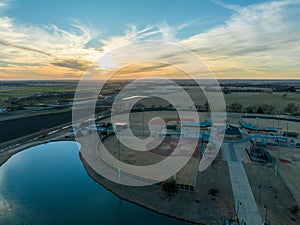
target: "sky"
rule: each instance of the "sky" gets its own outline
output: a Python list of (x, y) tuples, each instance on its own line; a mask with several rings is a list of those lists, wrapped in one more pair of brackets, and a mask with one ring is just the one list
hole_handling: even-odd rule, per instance
[[(159, 62), (128, 62), (135, 59), (134, 51), (124, 47), (147, 41), (158, 41), (168, 43), (173, 43), (191, 52), (201, 59), (215, 75), (219, 79), (300, 79), (300, 0), (280, 0), (276, 1), (258, 0), (167, 0), (163, 1), (159, 0), (106, 0), (89, 1), (53, 0), (0, 0), (0, 80), (37, 79), (80, 79), (86, 72), (88, 68), (96, 68), (97, 78), (103, 73), (116, 68), (122, 68), (122, 78), (135, 78), (147, 73), (158, 75), (163, 73), (175, 78), (181, 78), (182, 74), (169, 65), (161, 66), (165, 58), (169, 63), (170, 53), (160, 51), (155, 53)], [(178, 53), (172, 56), (172, 61), (187, 65), (189, 60)], [(113, 52), (119, 57), (114, 57), (100, 63), (96, 60)], [(149, 56), (154, 53), (142, 47), (139, 52)]]

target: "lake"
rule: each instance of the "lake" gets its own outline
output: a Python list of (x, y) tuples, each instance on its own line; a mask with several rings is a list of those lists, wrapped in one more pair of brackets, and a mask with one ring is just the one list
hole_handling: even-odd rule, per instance
[(89, 177), (82, 164), (79, 158), (79, 147), (76, 142), (68, 142), (64, 141), (45, 144), (33, 147), (18, 153), (9, 159), (5, 164), (0, 167), (0, 195), (10, 206), (10, 211), (0, 215), (0, 225), (54, 225), (58, 224), (71, 225), (114, 225), (118, 224), (127, 225), (152, 225), (156, 224), (173, 225), (186, 225), (191, 224), (161, 215), (136, 205), (120, 199)]

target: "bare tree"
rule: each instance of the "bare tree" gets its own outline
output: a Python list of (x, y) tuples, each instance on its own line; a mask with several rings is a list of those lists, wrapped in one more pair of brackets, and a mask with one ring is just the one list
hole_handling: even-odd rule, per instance
[(232, 103), (229, 107), (230, 110), (234, 112), (241, 112), (242, 108), (242, 104), (240, 103)]
[(297, 105), (294, 103), (290, 103), (284, 108), (284, 112), (292, 114), (296, 113), (299, 107), (299, 105)]

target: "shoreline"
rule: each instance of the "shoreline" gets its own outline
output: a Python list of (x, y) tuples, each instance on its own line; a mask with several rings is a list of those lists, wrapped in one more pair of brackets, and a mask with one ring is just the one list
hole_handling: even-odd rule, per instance
[[(83, 153), (81, 148), (79, 156), (88, 175), (96, 182), (114, 194), (119, 198), (143, 207), (160, 214), (193, 224), (204, 225), (216, 225), (223, 224), (226, 219), (233, 219), (235, 214), (234, 203), (232, 197), (232, 191), (229, 179), (229, 172), (227, 163), (221, 160), (220, 156), (213, 167), (209, 167), (205, 172), (199, 174), (199, 178), (197, 180), (197, 191), (187, 191), (179, 190), (175, 195), (170, 197), (163, 192), (160, 185), (138, 186), (127, 186), (116, 183), (107, 179), (97, 172), (93, 166), (89, 164), (85, 157), (92, 157), (89, 154)], [(215, 196), (211, 196), (209, 193), (210, 188), (215, 188), (219, 190), (219, 194)], [(87, 147), (82, 144), (82, 148)]]
[[(206, 225), (208, 224), (200, 223), (179, 217), (174, 214), (172, 215), (168, 213), (161, 211), (158, 210), (146, 204), (144, 204), (140, 201), (136, 201), (129, 197), (126, 197), (126, 193), (123, 194), (117, 191), (112, 187), (115, 185), (119, 185), (117, 184), (113, 184), (108, 180), (104, 178), (93, 170), (84, 159), (82, 156), (80, 150), (79, 153), (79, 157), (85, 170), (90, 178), (91, 178), (100, 185), (115, 195), (120, 199), (134, 204), (165, 216), (193, 224), (202, 225)], [(1, 153), (0, 156), (0, 167), (6, 162), (15, 154), (33, 147), (51, 142), (64, 141), (76, 141), (73, 139), (68, 139), (56, 137), (59, 135), (55, 136), (50, 139), (40, 140), (24, 144)], [(157, 187), (159, 187), (158, 184)]]
[[(208, 189), (212, 183), (203, 187), (201, 194), (193, 192), (180, 191), (173, 197), (167, 196), (161, 189), (160, 185), (155, 185), (140, 187), (134, 187), (117, 184), (108, 180), (100, 175), (90, 167), (83, 157), (80, 149), (79, 153), (79, 157), (89, 177), (122, 200), (130, 202), (139, 206), (168, 217), (191, 223), (191, 224), (206, 225), (217, 225), (231, 214), (232, 209), (226, 212), (222, 212), (221, 208), (224, 208), (220, 204), (224, 203), (224, 195), (219, 196), (212, 201), (207, 193)], [(45, 138), (27, 143), (21, 144), (18, 146), (0, 154), (0, 166), (8, 160), (12, 156), (17, 153), (35, 146), (48, 143), (48, 142), (65, 141), (75, 141), (74, 138), (65, 138), (68, 132), (66, 129), (62, 131), (51, 135)], [(222, 162), (218, 162), (221, 168), (226, 170)], [(225, 198), (225, 202), (233, 207), (233, 204)], [(5, 161), (1, 161), (2, 157), (6, 157)], [(211, 170), (206, 176), (210, 176)]]
[(125, 188), (128, 186), (118, 184), (114, 184), (110, 181), (100, 175), (88, 165), (81, 153), (82, 152), (79, 152), (79, 156), (84, 168), (89, 176), (97, 183), (115, 195), (120, 199), (137, 205), (139, 206), (168, 217), (193, 224), (200, 225), (208, 225), (206, 224), (197, 222), (183, 218), (179, 217), (175, 215), (171, 215), (171, 214), (164, 211), (158, 210), (152, 207), (144, 202), (142, 204), (142, 201), (134, 200), (131, 198), (125, 196), (127, 195), (123, 195), (119, 192), (117, 191), (112, 187), (115, 185), (123, 186)]
[(13, 155), (18, 153), (24, 150), (26, 150), (35, 146), (43, 144), (46, 144), (50, 142), (65, 141), (75, 141), (75, 139), (73, 138), (65, 138), (65, 137), (68, 133), (68, 131), (66, 130), (61, 130), (61, 131), (42, 138), (38, 138), (38, 139), (27, 142), (21, 143), (20, 144), (16, 143), (18, 145), (7, 149), (1, 152), (0, 150), (0, 167), (12, 157)]
[[(90, 178), (92, 178), (97, 184), (102, 186), (109, 191), (115, 195), (120, 199), (134, 204), (165, 216), (193, 224), (202, 225), (209, 225), (206, 223), (201, 223), (190, 220), (180, 217), (175, 214), (171, 214), (167, 212), (161, 210), (157, 210), (157, 208), (152, 207), (144, 202), (142, 201), (138, 201), (132, 198), (127, 195), (128, 190), (120, 190), (113, 187), (117, 185), (121, 186), (110, 181), (100, 175), (93, 170), (84, 159), (79, 150), (79, 157), (85, 170)], [(11, 149), (0, 154), (0, 167), (14, 155), (20, 152), (39, 145), (46, 144), (50, 142), (65, 141), (76, 141), (73, 139), (69, 139), (67, 140), (63, 138), (52, 137), (51, 141), (48, 139), (31, 142), (26, 144), (21, 144), (20, 146)], [(159, 188), (160, 191), (160, 185), (155, 185), (154, 188), (155, 189)], [(124, 189), (128, 186), (123, 185)], [(137, 187), (128, 187), (133, 189)], [(149, 189), (153, 189), (153, 187), (148, 187)], [(5, 158), (5, 160), (1, 159)], [(139, 189), (139, 187), (136, 188)]]

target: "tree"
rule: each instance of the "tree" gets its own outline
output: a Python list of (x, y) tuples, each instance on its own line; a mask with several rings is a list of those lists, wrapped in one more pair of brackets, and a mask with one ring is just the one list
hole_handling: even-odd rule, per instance
[(169, 195), (170, 196), (176, 195), (175, 194), (178, 190), (176, 183), (176, 180), (173, 178), (169, 178), (171, 179), (168, 179), (163, 182), (162, 183), (161, 187), (163, 191)]
[(19, 103), (19, 99), (15, 97), (12, 97), (10, 96), (7, 101), (9, 103), (13, 105), (14, 104), (15, 104)]
[(210, 107), (208, 101), (206, 99), (206, 103), (204, 105), (206, 109), (207, 113), (210, 109)]
[(172, 104), (170, 104), (166, 107), (169, 109), (174, 109), (174, 108)]
[(273, 105), (269, 105), (265, 104), (263, 105), (261, 105), (261, 107), (264, 113), (266, 113), (271, 114), (275, 108)]
[(40, 136), (42, 137), (46, 137), (47, 133), (47, 130), (44, 128), (40, 130)]
[(246, 108), (247, 113), (253, 113), (253, 110), (251, 105)]
[(264, 114), (262, 113), (266, 113), (271, 114), (275, 108), (273, 105), (270, 105), (265, 104), (261, 105), (251, 105), (246, 108), (246, 111), (249, 113), (255, 113), (253, 112)]
[(289, 92), (296, 92), (296, 88), (293, 86), (289, 88)]
[(284, 108), (284, 112), (292, 114), (296, 113), (299, 107), (299, 106), (294, 103), (290, 103)]
[(225, 94), (230, 94), (231, 93), (228, 87), (224, 87), (223, 92)]
[(240, 103), (232, 103), (229, 107), (232, 112), (241, 112), (242, 108), (242, 104)]
[(298, 206), (297, 205), (293, 205), (288, 208), (288, 209), (291, 214), (296, 215), (299, 211), (300, 210)]
[(257, 109), (257, 113), (262, 114), (264, 114), (264, 111), (262, 107), (261, 106)]

